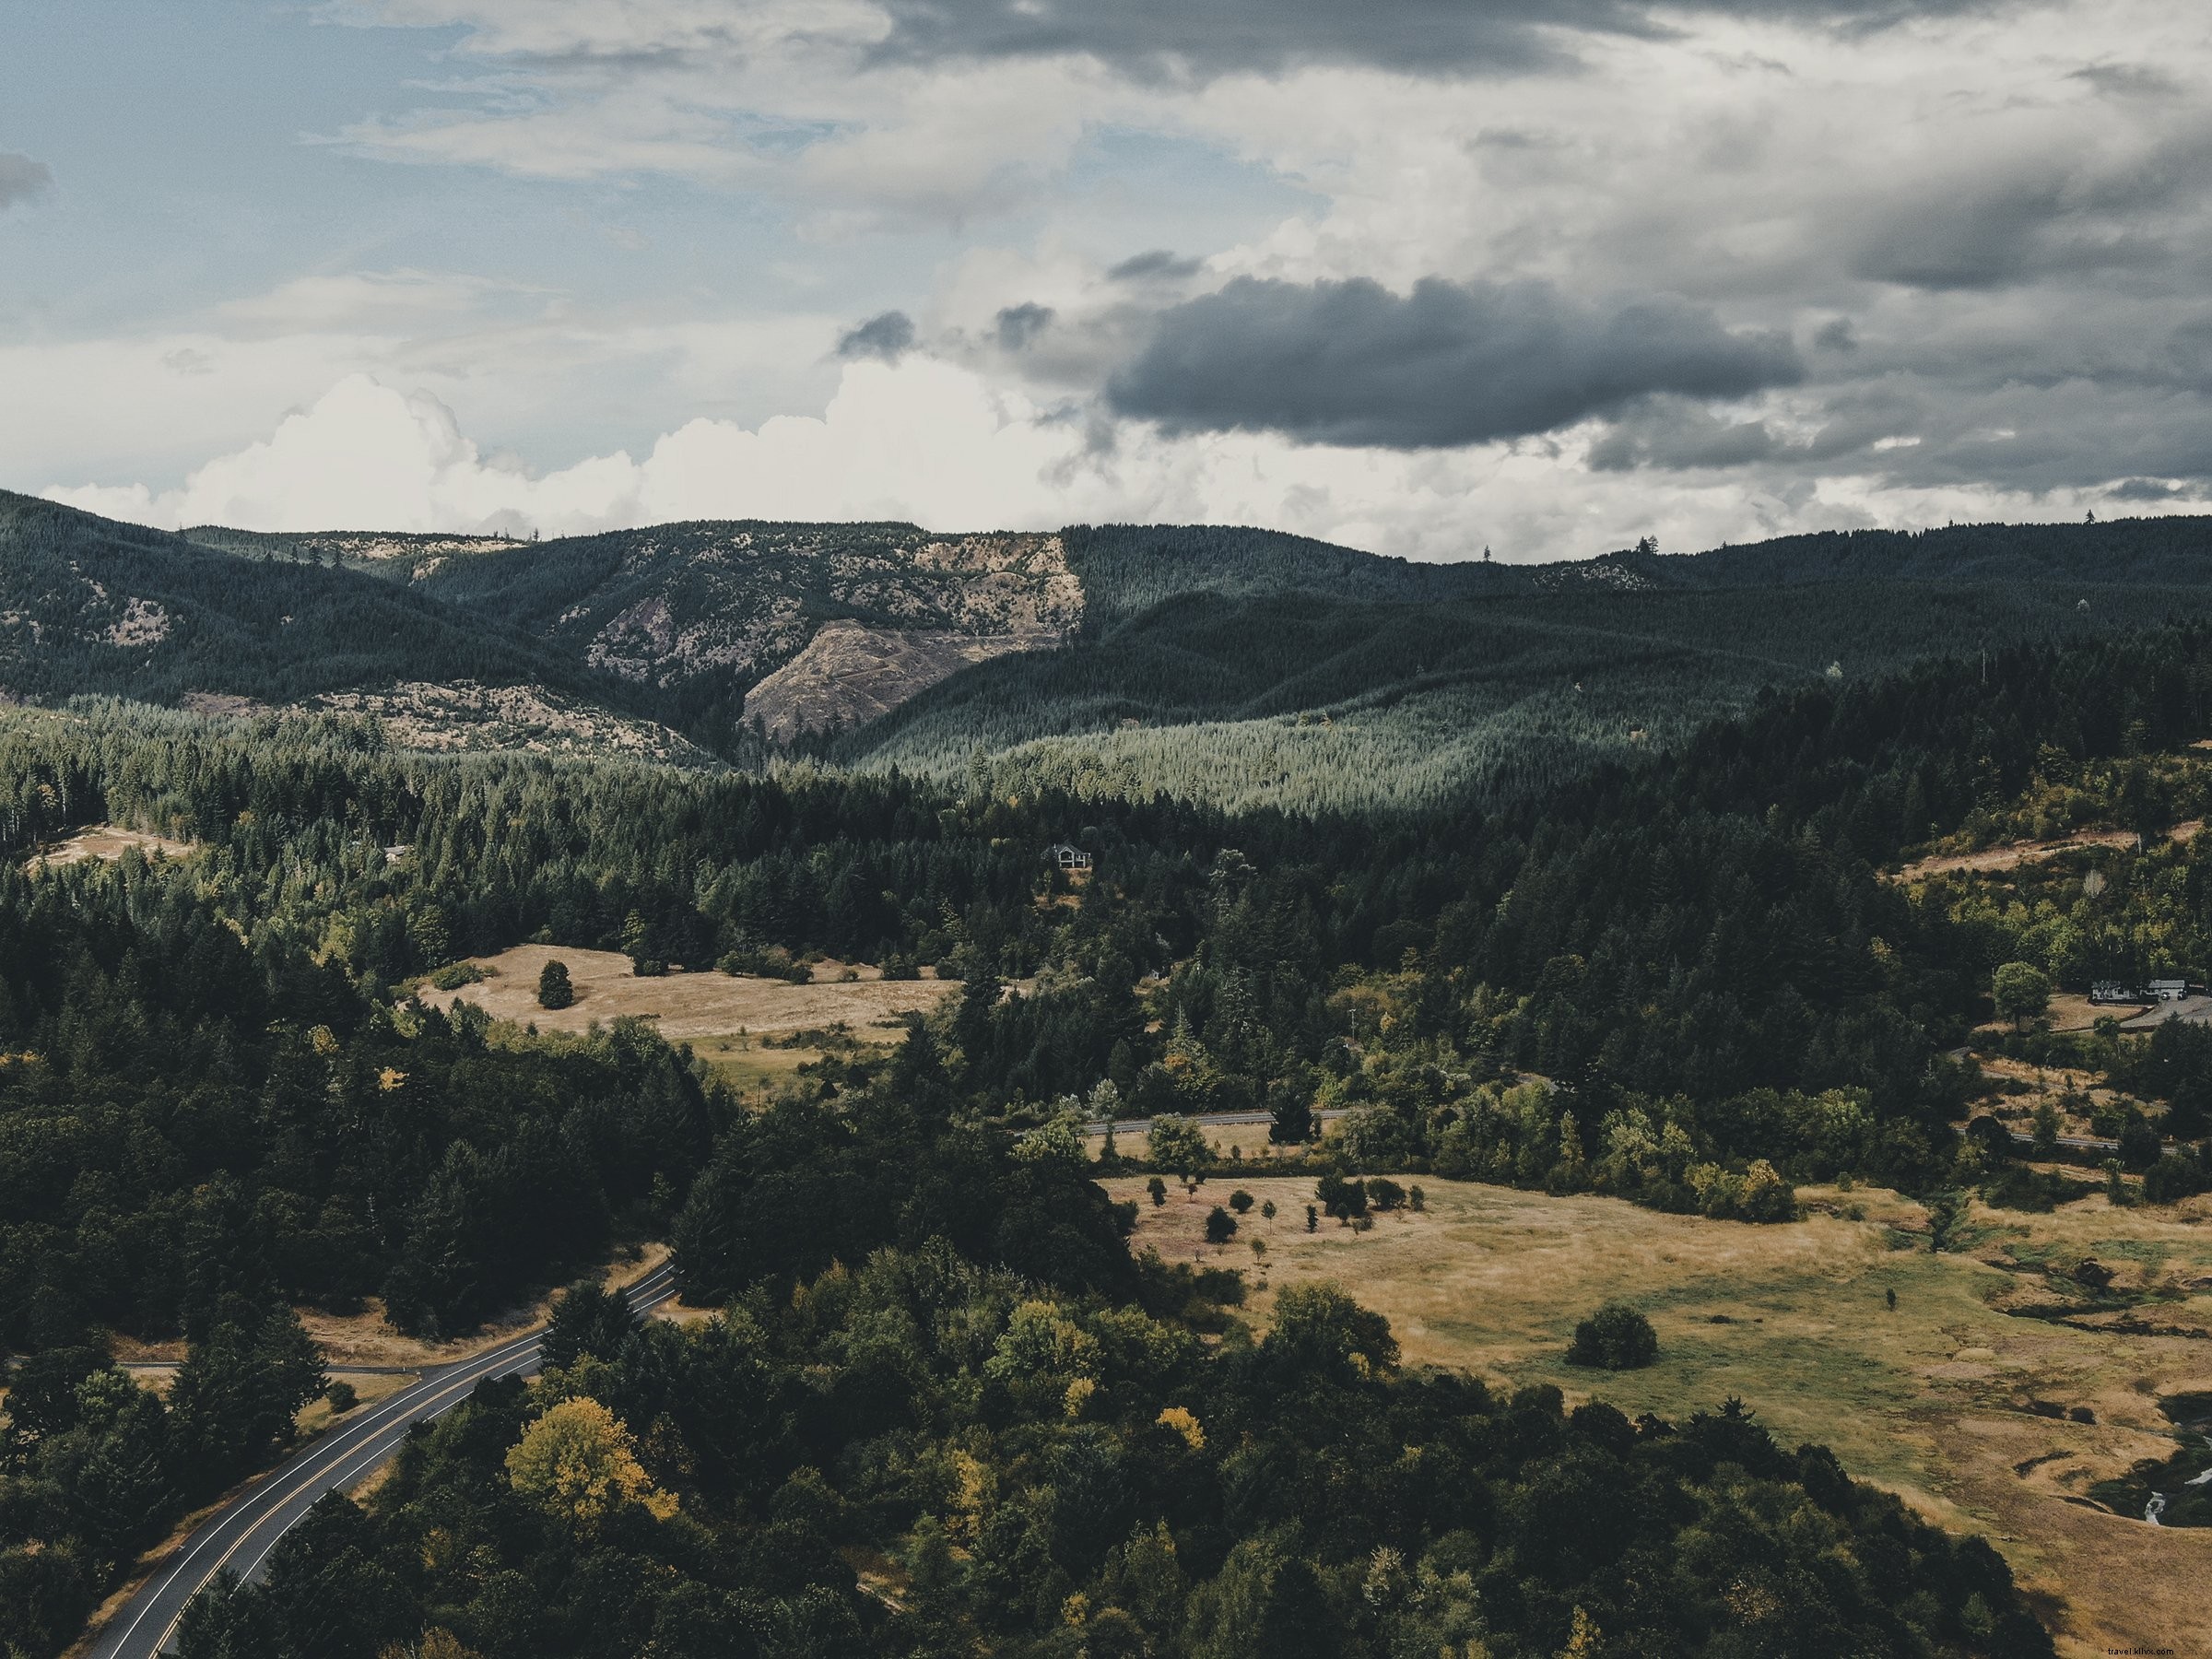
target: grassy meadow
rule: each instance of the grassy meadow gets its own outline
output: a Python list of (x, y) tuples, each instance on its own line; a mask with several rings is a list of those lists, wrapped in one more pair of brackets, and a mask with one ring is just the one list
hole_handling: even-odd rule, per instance
[[(1135, 1248), (1157, 1247), (1167, 1260), (1241, 1266), (1255, 1290), (1246, 1312), (1260, 1324), (1282, 1285), (1331, 1279), (1389, 1317), (1407, 1361), (1466, 1369), (1506, 1387), (1540, 1382), (1675, 1418), (1738, 1394), (1783, 1442), (1825, 1441), (1856, 1475), (1895, 1490), (1933, 1518), (1996, 1540), (2072, 1655), (2124, 1648), (2212, 1653), (2212, 1615), (2199, 1592), (2212, 1568), (2212, 1530), (2160, 1530), (2094, 1505), (2089, 1486), (2175, 1447), (2158, 1396), (2212, 1385), (2212, 1236), (2206, 1199), (2162, 1211), (2113, 1210), (2099, 1196), (2042, 1216), (1971, 1206), (1943, 1254), (1931, 1251), (1928, 1211), (1887, 1190), (1802, 1189), (1806, 1218), (1766, 1228), (1665, 1215), (1594, 1195), (1560, 1197), (1422, 1177), (1426, 1210), (1383, 1216), (1361, 1234), (1326, 1219), (1306, 1232), (1312, 1181), (1222, 1171), (1189, 1196), (1171, 1184), (1164, 1207), (1148, 1203), (1142, 1177), (1107, 1181), (1113, 1196), (1140, 1201)], [(1651, 1317), (1662, 1347), (1653, 1367), (1618, 1374), (1576, 1369), (1562, 1359), (1575, 1322), (1609, 1298), (1627, 1299)], [(2112, 1270), (2112, 1296), (2053, 1318), (2053, 1276), (2088, 1257)], [(1255, 1204), (1229, 1246), (1203, 1243), (1204, 1217), (1240, 1185), (1278, 1211), (1267, 1220)], [(2030, 1403), (2088, 1409), (2093, 1424), (2037, 1415)]]

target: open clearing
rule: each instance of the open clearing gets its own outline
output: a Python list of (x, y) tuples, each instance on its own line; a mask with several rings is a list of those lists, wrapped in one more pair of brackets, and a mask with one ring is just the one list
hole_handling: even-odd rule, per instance
[[(2135, 847), (2139, 841), (2136, 832), (2115, 830), (2091, 830), (2048, 841), (2008, 843), (1971, 853), (1932, 855), (1905, 865), (1888, 879), (1909, 883), (1955, 872), (1994, 873), (2053, 858), (2066, 852), (2093, 847)], [(2169, 840), (2186, 844), (2203, 827), (2203, 820), (2192, 820), (2172, 826), (2166, 833)]]
[[(424, 987), (421, 1000), (437, 1007), (466, 1000), (498, 1018), (574, 1034), (624, 1016), (650, 1018), (670, 1041), (734, 1037), (741, 1031), (756, 1038), (845, 1026), (861, 1041), (888, 1041), (906, 1014), (933, 1010), (953, 986), (934, 978), (886, 982), (876, 968), (818, 963), (813, 982), (804, 985), (710, 971), (637, 978), (625, 954), (526, 944), (474, 961), (492, 977), (450, 993)], [(570, 1007), (558, 1011), (540, 1008), (535, 993), (544, 965), (554, 959), (565, 963), (577, 998)], [(848, 970), (858, 976), (850, 982), (839, 979)]]
[(128, 849), (135, 848), (146, 857), (182, 858), (196, 851), (194, 844), (110, 824), (100, 824), (83, 828), (48, 846), (27, 862), (26, 868), (58, 867), (95, 861), (118, 862)]
[[(2212, 1571), (2212, 1530), (2161, 1530), (2089, 1504), (2088, 1486), (2176, 1448), (2157, 1396), (2212, 1385), (2212, 1198), (2161, 1211), (2112, 1210), (2098, 1196), (2042, 1216), (1971, 1207), (1956, 1253), (1931, 1253), (1921, 1206), (1883, 1190), (1800, 1189), (1808, 1206), (1863, 1210), (1763, 1228), (1659, 1214), (1608, 1198), (1547, 1195), (1423, 1177), (1427, 1212), (1383, 1217), (1364, 1235), (1327, 1221), (1305, 1232), (1312, 1181), (1218, 1171), (1190, 1200), (1171, 1186), (1164, 1207), (1148, 1203), (1141, 1176), (1108, 1180), (1109, 1192), (1140, 1204), (1135, 1247), (1157, 1246), (1167, 1260), (1242, 1266), (1258, 1290), (1246, 1311), (1263, 1324), (1279, 1286), (1329, 1278), (1389, 1317), (1408, 1361), (1465, 1369), (1509, 1386), (1536, 1382), (1677, 1418), (1739, 1394), (1783, 1443), (1827, 1442), (1856, 1475), (1898, 1491), (1930, 1517), (1996, 1540), (2073, 1656), (2128, 1649), (2212, 1653), (2212, 1614), (2201, 1593)], [(2116, 1288), (2162, 1297), (2132, 1312), (2169, 1335), (2136, 1335), (2005, 1312), (2053, 1300), (2039, 1266), (2087, 1257), (2114, 1268)], [(1659, 1333), (1661, 1359), (1645, 1371), (1606, 1374), (1566, 1366), (1562, 1357), (1575, 1322), (1613, 1296), (1642, 1307)], [(1279, 1206), (1273, 1221), (1253, 1209), (1228, 1247), (1203, 1246), (1204, 1216), (1239, 1186)], [(2094, 1424), (2048, 1419), (2027, 1409), (2030, 1399), (2092, 1409)], [(1253, 1237), (1266, 1244), (1265, 1270), (1254, 1272)]]

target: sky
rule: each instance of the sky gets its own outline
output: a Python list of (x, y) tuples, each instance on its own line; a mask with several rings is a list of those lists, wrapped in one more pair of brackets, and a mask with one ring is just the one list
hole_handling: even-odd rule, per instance
[(2190, 0), (11, 0), (0, 65), (0, 485), (149, 524), (564, 534), (688, 518), (904, 519), (942, 532), (1114, 522), (1253, 523), (1418, 559), (1568, 559), (1654, 538), (1677, 551), (1805, 530), (2200, 512), (2212, 487), (2212, 8)]

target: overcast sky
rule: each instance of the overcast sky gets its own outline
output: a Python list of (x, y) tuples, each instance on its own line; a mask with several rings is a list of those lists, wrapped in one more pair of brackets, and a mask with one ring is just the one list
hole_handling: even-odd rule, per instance
[(2212, 483), (2212, 8), (2194, 0), (15, 0), (0, 60), (0, 482), (132, 519), (272, 528), (588, 529), (684, 517), (904, 518), (946, 530), (1123, 520), (1259, 523), (1418, 558), (1570, 558), (1656, 535), (1671, 550), (1809, 528), (2198, 510)]

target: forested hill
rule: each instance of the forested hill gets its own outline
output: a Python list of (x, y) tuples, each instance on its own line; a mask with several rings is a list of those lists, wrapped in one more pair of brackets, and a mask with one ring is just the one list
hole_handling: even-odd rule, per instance
[(454, 679), (539, 686), (668, 724), (720, 756), (753, 765), (781, 742), (859, 770), (900, 769), (1016, 793), (1046, 785), (1090, 797), (1171, 795), (1231, 807), (1408, 811), (1529, 795), (1746, 708), (1762, 688), (1883, 674), (1931, 658), (2099, 638), (2212, 612), (2212, 519), (1826, 534), (1677, 556), (1644, 548), (1540, 565), (1410, 563), (1273, 531), (1208, 526), (1075, 526), (1061, 532), (940, 535), (912, 525), (693, 522), (547, 541), (352, 532), (274, 536), (208, 528), (175, 537), (10, 496), (0, 500), (0, 689), (42, 700), (89, 691), (174, 703), (194, 690), (295, 703), (332, 689), (413, 685), (387, 713), (435, 727), (423, 705)]
[(1087, 633), (1100, 633), (1181, 594), (1202, 592), (1239, 598), (1302, 591), (1361, 600), (1426, 603), (1592, 591), (1681, 592), (1883, 581), (1964, 585), (2030, 582), (2200, 585), (2212, 581), (2212, 517), (2169, 517), (2073, 524), (1964, 524), (1914, 531), (1822, 532), (1677, 556), (1642, 548), (1532, 564), (1503, 564), (1481, 557), (1442, 565), (1373, 555), (1279, 532), (1224, 526), (1077, 526), (1065, 532), (1070, 559), (1085, 588)]
[(600, 700), (621, 696), (520, 631), (464, 614), (434, 599), (352, 571), (307, 562), (251, 563), (170, 533), (112, 521), (0, 490), (0, 694), (40, 701), (94, 692), (171, 704), (196, 691), (280, 703), (331, 690), (406, 680), (542, 684)]

